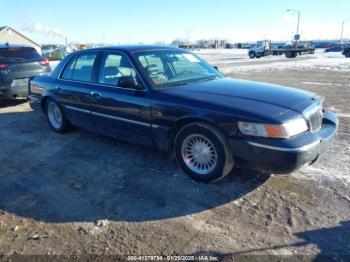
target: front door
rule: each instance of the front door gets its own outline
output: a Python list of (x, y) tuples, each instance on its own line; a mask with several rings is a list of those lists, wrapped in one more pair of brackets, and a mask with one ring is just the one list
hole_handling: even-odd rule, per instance
[(118, 85), (120, 77), (126, 77), (130, 76), (137, 77), (137, 73), (128, 56), (119, 52), (103, 52), (99, 69), (98, 82), (91, 91), (91, 103), (90, 105), (93, 121), (96, 126), (103, 134), (117, 138), (147, 145), (152, 145), (151, 130), (151, 99), (150, 94), (146, 89), (142, 90), (138, 89), (121, 87)]

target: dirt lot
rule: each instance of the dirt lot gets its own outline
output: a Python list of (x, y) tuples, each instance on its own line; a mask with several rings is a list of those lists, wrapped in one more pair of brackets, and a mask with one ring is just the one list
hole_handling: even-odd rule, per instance
[[(291, 258), (307, 260), (318, 255), (350, 256), (350, 77), (348, 72), (323, 69), (305, 70), (292, 69), (238, 70), (247, 62), (232, 64), (238, 68), (227, 73), (232, 77), (287, 85), (317, 92), (326, 97), (326, 107), (338, 113), (340, 118), (339, 135), (334, 145), (314, 166), (306, 167), (289, 176), (270, 176), (250, 171), (239, 170), (234, 172), (221, 182), (208, 185), (196, 183), (183, 174), (170, 157), (153, 150), (116, 141), (78, 130), (62, 135), (55, 134), (50, 129), (44, 116), (31, 110), (25, 102), (2, 103), (0, 111), (0, 255), (23, 254), (51, 254), (73, 256), (94, 254), (114, 255), (118, 254), (139, 255), (174, 255), (209, 254), (228, 259), (238, 255), (311, 255)], [(282, 62), (278, 60), (261, 59), (259, 65)], [(216, 60), (217, 65), (224, 67), (230, 64), (226, 60), (225, 65)]]

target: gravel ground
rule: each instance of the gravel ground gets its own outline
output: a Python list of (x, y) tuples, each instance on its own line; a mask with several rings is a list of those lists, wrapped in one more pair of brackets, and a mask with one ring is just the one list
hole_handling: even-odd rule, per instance
[[(278, 255), (290, 259), (306, 261), (323, 255), (346, 259), (350, 256), (350, 93), (350, 79), (347, 72), (328, 69), (291, 69), (287, 67), (278, 71), (270, 66), (261, 71), (257, 65), (292, 62), (282, 58), (264, 58), (252, 63), (256, 66), (251, 70), (238, 70), (249, 62), (245, 61), (229, 63), (225, 62), (225, 66), (231, 65), (229, 76), (238, 78), (282, 84), (316, 92), (326, 97), (326, 106), (339, 114), (340, 120), (339, 134), (335, 143), (315, 165), (306, 167), (288, 176), (270, 176), (251, 171), (237, 170), (218, 183), (208, 185), (196, 183), (185, 176), (170, 157), (154, 150), (113, 140), (79, 130), (62, 135), (51, 132), (44, 115), (31, 110), (25, 101), (1, 102), (0, 112), (0, 255), (63, 255), (67, 256), (92, 255), (212, 255), (227, 261), (238, 255)], [(220, 66), (225, 55), (205, 54)], [(254, 260), (263, 256), (248, 256), (241, 259)], [(293, 63), (313, 58), (297, 58)]]

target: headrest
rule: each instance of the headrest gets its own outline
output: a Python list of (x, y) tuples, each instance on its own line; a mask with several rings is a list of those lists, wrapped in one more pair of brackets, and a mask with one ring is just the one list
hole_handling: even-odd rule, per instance
[(157, 65), (153, 64), (150, 64), (152, 65), (148, 65), (146, 68), (146, 72), (147, 71), (149, 75), (157, 75), (161, 72), (160, 71)]

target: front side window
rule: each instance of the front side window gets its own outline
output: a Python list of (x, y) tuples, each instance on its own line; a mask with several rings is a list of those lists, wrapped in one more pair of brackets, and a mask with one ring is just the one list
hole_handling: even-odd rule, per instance
[(203, 81), (223, 77), (217, 70), (193, 54), (180, 50), (156, 50), (152, 51), (148, 51), (137, 54), (137, 58), (143, 69), (149, 77), (156, 88), (168, 87), (169, 86), (184, 85), (191, 82)]
[(99, 83), (108, 85), (117, 86), (121, 77), (136, 77), (136, 72), (130, 61), (128, 57), (122, 54), (108, 53), (103, 56), (100, 69), (99, 79)]

